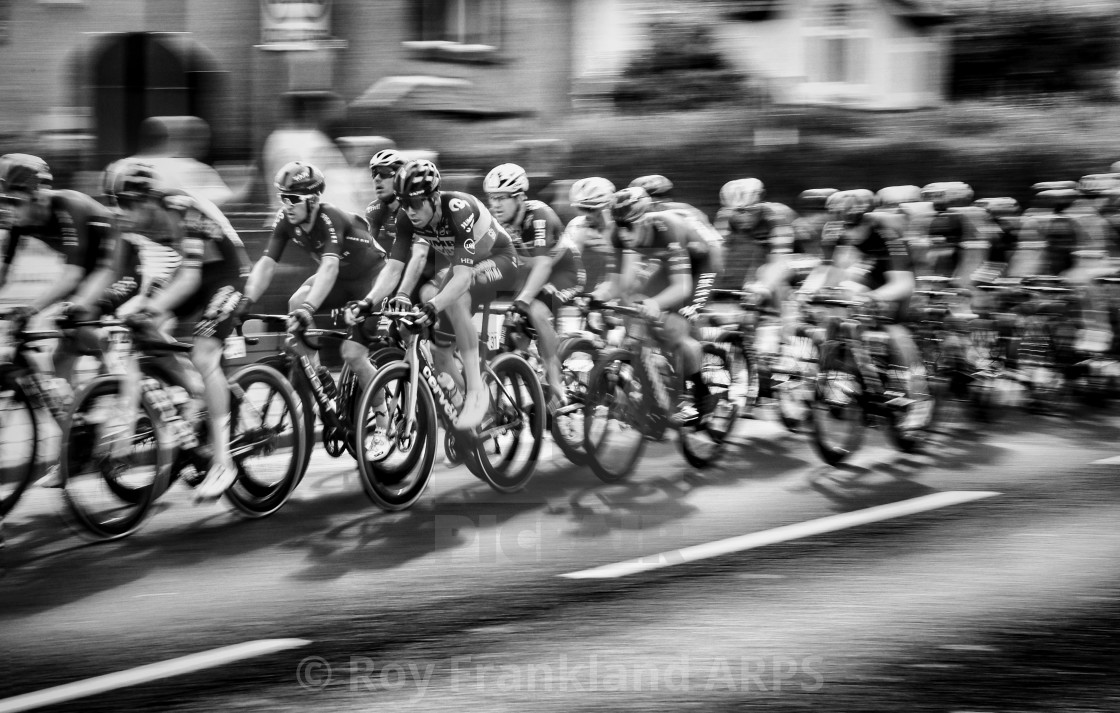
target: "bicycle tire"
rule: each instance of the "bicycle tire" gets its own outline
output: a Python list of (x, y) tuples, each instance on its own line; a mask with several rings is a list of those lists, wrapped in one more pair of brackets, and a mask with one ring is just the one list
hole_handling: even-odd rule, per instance
[[(496, 376), (496, 383), (491, 386), (491, 413), (496, 422), (484, 430), (496, 429), (494, 437), (481, 439), (473, 445), (482, 478), (497, 492), (510, 493), (523, 489), (535, 472), (543, 442), (548, 407), (540, 379), (535, 369), (520, 355), (504, 352), (491, 361), (489, 370), (483, 373), (484, 382)], [(530, 439), (527, 450), (523, 440), (526, 435)]]
[(691, 466), (700, 469), (708, 468), (715, 464), (725, 452), (727, 439), (737, 420), (739, 406), (729, 393), (734, 376), (730, 356), (724, 348), (711, 343), (702, 343), (703, 358), (706, 363), (700, 374), (708, 373), (714, 359), (722, 364), (714, 369), (725, 373), (728, 384), (709, 384), (709, 389), (716, 400), (706, 424), (684, 425), (680, 427), (678, 443), (684, 457)]
[[(605, 483), (614, 483), (626, 479), (633, 471), (646, 448), (646, 437), (644, 432), (643, 403), (641, 392), (636, 395), (630, 393), (633, 375), (622, 373), (632, 369), (630, 352), (620, 349), (614, 349), (602, 355), (589, 375), (587, 396), (584, 414), (584, 449), (588, 456), (588, 462), (596, 476)], [(617, 466), (607, 457), (609, 453), (618, 453), (618, 449), (613, 449), (605, 444), (606, 424), (602, 428), (604, 439), (597, 438), (597, 424), (602, 417), (609, 416), (616, 404), (618, 408), (614, 413), (623, 417), (621, 430), (633, 431), (635, 443), (632, 452), (623, 455)]]
[[(809, 336), (798, 334), (797, 337), (809, 340), (811, 347), (809, 359), (798, 359), (799, 368), (797, 373), (782, 374), (785, 378), (780, 384), (776, 384), (774, 374), (770, 375), (778, 416), (784, 427), (791, 433), (797, 433), (804, 427), (811, 417), (813, 385), (819, 368), (820, 358), (820, 347)], [(814, 366), (807, 371), (802, 365), (808, 363)]]
[[(139, 445), (146, 453), (130, 453), (127, 460), (115, 461), (111, 453), (95, 459), (93, 455), (96, 444), (101, 441), (98, 426), (105, 423), (104, 414), (96, 414), (96, 409), (112, 409), (114, 404), (102, 405), (99, 400), (114, 395), (119, 399), (124, 376), (101, 375), (87, 382), (76, 394), (62, 429), (59, 465), (64, 499), (72, 520), (79, 525), (78, 532), (103, 540), (119, 539), (135, 532), (147, 518), (154, 503), (169, 486), (176, 445), (171, 439), (171, 434), (164, 431), (156, 409), (147, 393), (142, 393), (132, 436), (133, 449)], [(133, 482), (125, 482), (123, 470), (132, 460), (149, 461), (155, 467), (150, 477), (143, 475)], [(99, 508), (92, 500), (97, 494), (106, 491), (114, 498)], [(92, 482), (88, 487), (83, 475), (93, 475)]]
[[(230, 407), (230, 447), (238, 472), (237, 478), (225, 494), (226, 500), (242, 515), (251, 519), (263, 518), (276, 512), (285, 504), (303, 477), (307, 439), (303, 431), (305, 420), (300, 399), (288, 379), (274, 368), (259, 363), (240, 368), (229, 377), (232, 395)], [(253, 385), (264, 385), (265, 398), (260, 406), (254, 402)], [(259, 454), (269, 458), (268, 462), (250, 465), (250, 459)], [(281, 408), (279, 415), (271, 412), (276, 402)], [(291, 449), (290, 454), (278, 452), (286, 445)], [(277, 475), (265, 476), (269, 470)]]
[[(588, 457), (583, 447), (583, 412), (582, 405), (586, 396), (588, 379), (594, 364), (598, 350), (594, 342), (586, 337), (569, 337), (562, 341), (557, 351), (568, 404), (567, 413), (559, 415), (554, 414), (550, 421), (550, 431), (557, 446), (568, 460), (575, 465), (580, 466), (587, 464)], [(570, 363), (576, 355), (586, 354), (590, 360), (590, 368), (585, 371), (572, 370)]]
[[(362, 456), (357, 459), (364, 491), (374, 504), (383, 510), (391, 512), (400, 511), (411, 507), (422, 495), (432, 477), (438, 431), (435, 401), (424, 383), (416, 384), (417, 401), (413, 404), (406, 403), (412, 368), (406, 362), (398, 362), (382, 368), (364, 391), (359, 402), (360, 419), (355, 428), (355, 447)], [(367, 446), (376, 435), (369, 426), (377, 423), (366, 416), (375, 412), (374, 399), (379, 392), (384, 403), (388, 403), (386, 418), (389, 441), (388, 452), (383, 458), (372, 460), (365, 457)], [(408, 434), (395, 435), (395, 430), (403, 425), (410, 416), (415, 417), (413, 430)], [(395, 453), (403, 456), (400, 463), (386, 463)]]
[[(4, 443), (9, 444), (8, 438), (16, 439), (9, 445), (4, 445), (0, 470), (3, 474), (0, 484), (0, 519), (12, 510), (19, 501), (34, 477), (39, 443), (38, 425), (34, 408), (25, 390), (15, 379), (11, 379), (11, 384), (5, 384), (4, 392), (11, 390), (11, 403), (0, 393), (0, 431), (4, 435)], [(28, 444), (28, 454), (13, 453), (16, 442)], [(8, 465), (11, 460), (17, 461), (12, 465)], [(11, 486), (10, 492), (6, 486)]]
[(315, 439), (315, 429), (317, 413), (317, 403), (303, 372), (295, 360), (287, 352), (263, 358), (255, 363), (272, 367), (282, 374), (287, 376), (289, 382), (300, 399), (304, 422), (305, 445), (301, 470), (301, 474), (305, 474), (314, 449)]
[[(839, 465), (859, 449), (862, 444), (866, 427), (866, 416), (863, 402), (865, 386), (859, 368), (855, 365), (854, 357), (844, 345), (838, 343), (826, 344), (821, 346), (821, 362), (814, 396), (812, 416), (814, 446), (822, 460), (830, 466)], [(847, 403), (842, 405), (831, 404), (826, 401), (829, 391), (830, 375), (833, 371), (842, 374), (858, 388), (858, 393), (852, 395)], [(832, 417), (852, 424), (849, 433), (837, 443), (830, 443), (826, 433)]]

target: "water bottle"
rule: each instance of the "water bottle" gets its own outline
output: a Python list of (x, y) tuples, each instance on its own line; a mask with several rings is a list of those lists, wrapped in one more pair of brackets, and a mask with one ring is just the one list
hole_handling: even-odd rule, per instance
[(458, 388), (454, 380), (449, 374), (441, 372), (437, 377), (437, 382), (440, 386), (448, 395), (453, 405), (457, 408), (461, 408), (464, 398), (462, 393)]

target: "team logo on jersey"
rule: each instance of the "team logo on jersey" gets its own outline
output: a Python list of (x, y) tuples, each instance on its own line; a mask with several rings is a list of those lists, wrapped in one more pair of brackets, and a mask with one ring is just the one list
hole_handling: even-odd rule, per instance
[(454, 198), (449, 202), (449, 206), (452, 211), (459, 211), (468, 208), (467, 202), (458, 198)]
[(547, 220), (534, 220), (533, 225), (535, 233), (534, 247), (544, 247), (546, 244), (546, 238)]
[(474, 214), (470, 214), (461, 224), (463, 231), (469, 233), (473, 229), (475, 222), (475, 218)]
[(464, 241), (463, 246), (465, 250), (469, 253), (473, 254), (475, 251), (476, 243), (474, 239), (469, 238)]

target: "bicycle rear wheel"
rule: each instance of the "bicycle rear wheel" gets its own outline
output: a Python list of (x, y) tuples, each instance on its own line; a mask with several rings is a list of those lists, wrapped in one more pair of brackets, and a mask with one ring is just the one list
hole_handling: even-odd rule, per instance
[(360, 416), (355, 429), (355, 446), (360, 455), (357, 460), (364, 490), (373, 503), (385, 511), (399, 511), (411, 507), (422, 495), (432, 476), (438, 432), (435, 404), (431, 393), (423, 383), (417, 384), (415, 404), (409, 397), (411, 372), (409, 364), (398, 362), (382, 368), (360, 397), (358, 409)]
[(557, 351), (568, 405), (552, 415), (550, 431), (556, 444), (570, 462), (576, 465), (583, 465), (587, 463), (588, 457), (583, 448), (583, 405), (586, 395), (590, 371), (594, 366), (597, 350), (592, 340), (582, 337), (572, 337), (564, 340)]
[(613, 483), (624, 479), (632, 472), (644, 452), (646, 440), (643, 430), (643, 401), (637, 375), (630, 361), (629, 351), (615, 350), (602, 357), (589, 376), (584, 416), (584, 448), (593, 471), (604, 482)]
[(814, 447), (825, 463), (835, 466), (844, 461), (861, 446), (866, 426), (863, 402), (865, 393), (863, 379), (853, 356), (847, 348), (835, 343), (822, 345), (820, 369), (815, 388), (812, 414)]
[(723, 347), (704, 342), (703, 347), (701, 374), (710, 395), (708, 404), (695, 404), (702, 418), (693, 425), (682, 425), (679, 431), (679, 444), (686, 461), (695, 468), (706, 468), (714, 464), (725, 451), (727, 438), (734, 427), (738, 417), (739, 402), (732, 393), (734, 382), (734, 368), (731, 357)]
[[(141, 394), (140, 407), (132, 423), (123, 423), (121, 415), (134, 412), (122, 392), (123, 378), (119, 376), (99, 376), (87, 383), (76, 395), (68, 417), (62, 427), (60, 466), (64, 497), (69, 512), (85, 532), (101, 539), (116, 539), (129, 535), (141, 526), (155, 501), (168, 488), (175, 445), (159, 424), (158, 411), (151, 403), (147, 394)], [(130, 432), (130, 444), (126, 449), (114, 448), (114, 442)]]
[(0, 388), (0, 517), (4, 516), (15, 506), (30, 483), (34, 476), (38, 446), (38, 426), (34, 410), (24, 389), (14, 380)]
[(543, 441), (547, 409), (543, 388), (537, 373), (525, 359), (515, 354), (500, 354), (483, 373), (484, 383), (490, 394), (491, 406), (490, 417), (483, 424), (479, 441), (475, 444), (474, 453), (482, 478), (496, 491), (506, 493), (514, 492), (524, 487), (535, 472)]
[(231, 394), (230, 418), (231, 436), (230, 449), (238, 469), (237, 479), (225, 494), (226, 499), (243, 515), (249, 518), (261, 518), (276, 512), (288, 499), (302, 478), (306, 462), (305, 455), (307, 441), (304, 431), (305, 420), (300, 399), (289, 381), (277, 370), (261, 364), (253, 364), (239, 370), (230, 376)]

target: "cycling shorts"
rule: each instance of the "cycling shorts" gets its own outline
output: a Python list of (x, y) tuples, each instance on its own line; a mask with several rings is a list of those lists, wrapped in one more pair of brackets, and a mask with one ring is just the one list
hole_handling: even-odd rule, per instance
[(206, 337), (223, 340), (233, 333), (233, 323), (230, 316), (242, 297), (245, 279), (237, 274), (224, 271), (207, 273), (204, 269), (202, 282), (196, 291), (173, 310), (173, 314), (180, 321), (177, 331), (180, 335), (188, 333), (195, 337)]

